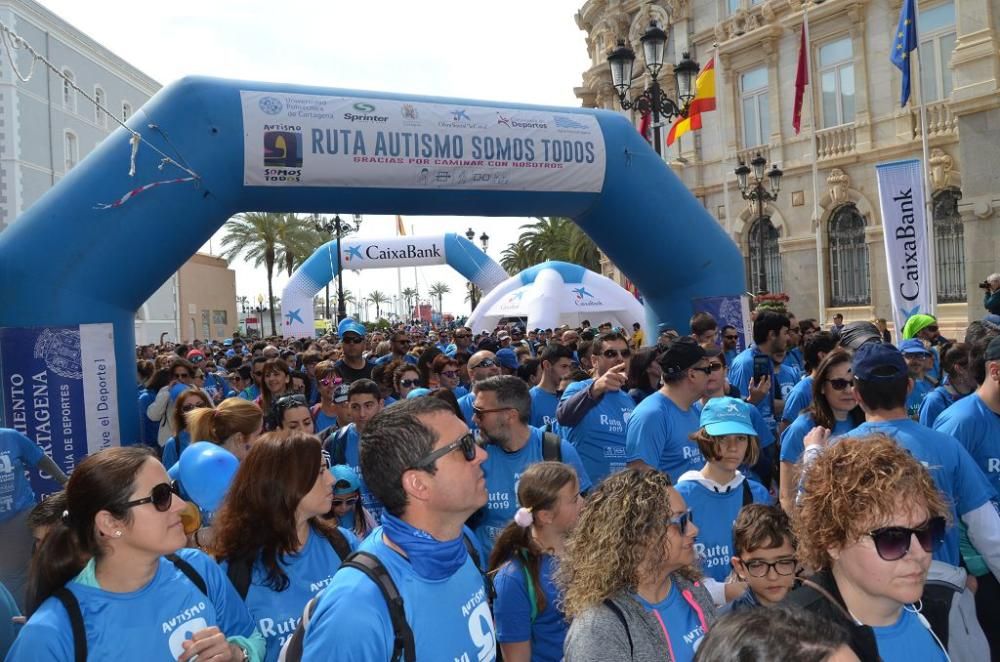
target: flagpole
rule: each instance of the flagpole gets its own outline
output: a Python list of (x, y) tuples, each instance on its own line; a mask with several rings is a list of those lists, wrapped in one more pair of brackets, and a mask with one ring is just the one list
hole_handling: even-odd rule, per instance
[[(402, 297), (401, 267), (396, 267), (397, 277), (397, 293), (398, 297)], [(402, 236), (404, 228), (402, 224), (401, 216), (397, 214), (396, 218), (397, 220), (396, 225), (397, 237)], [(399, 299), (397, 297), (397, 306), (395, 311), (398, 317), (400, 313), (400, 308), (398, 304)]]
[[(817, 272), (818, 317), (818, 322), (821, 328), (825, 325), (826, 301), (825, 278), (825, 264), (823, 246), (823, 235), (820, 220), (818, 174), (818, 145), (816, 134), (815, 100), (813, 85), (810, 85), (808, 97), (810, 106), (810, 121), (811, 125), (810, 140), (812, 153), (811, 164), (812, 194), (813, 201), (812, 222), (815, 228), (815, 237)], [(812, 83), (813, 74), (811, 64), (811, 47), (808, 18), (808, 8), (809, 2), (804, 2), (803, 7), (803, 26), (805, 41), (805, 52), (808, 81)]]
[(925, 207), (924, 225), (927, 250), (928, 278), (930, 288), (930, 304), (931, 310), (927, 313), (936, 317), (937, 296), (936, 249), (933, 227), (933, 203), (929, 178), (929, 149), (927, 129), (925, 94), (922, 88), (922, 60), (920, 47), (918, 18), (919, 12), (919, 0), (914, 0), (914, 10), (913, 14), (914, 30), (917, 36), (916, 44), (918, 77), (917, 87), (920, 99), (919, 110), (923, 162), (922, 166)]
[[(731, 235), (732, 227), (728, 183), (728, 174), (727, 170), (728, 158), (728, 147), (724, 125), (725, 115), (721, 112), (724, 107), (721, 93), (724, 86), (723, 77), (720, 73), (720, 61), (719, 42), (715, 43), (714, 61), (716, 81), (715, 91), (716, 101), (716, 108), (720, 111), (718, 119), (721, 158), (720, 159), (720, 175), (722, 179), (723, 189), (725, 221), (724, 225), (727, 235)], [(720, 24), (720, 4), (716, 2), (716, 25)]]

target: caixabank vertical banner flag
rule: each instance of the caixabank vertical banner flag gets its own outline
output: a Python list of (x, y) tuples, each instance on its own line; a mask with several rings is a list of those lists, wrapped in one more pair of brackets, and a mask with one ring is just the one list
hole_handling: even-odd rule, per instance
[(742, 351), (752, 344), (752, 321), (750, 309), (750, 297), (745, 295), (732, 296), (711, 297), (692, 299), (692, 309), (694, 313), (703, 312), (710, 313), (717, 322), (720, 332), (725, 326), (730, 325), (737, 329), (739, 336), (737, 350)]
[(915, 314), (931, 314), (931, 284), (927, 230), (921, 160), (914, 159), (878, 164), (876, 168), (887, 261), (887, 270), (895, 329), (901, 330), (908, 319)]
[[(113, 328), (112, 324), (83, 324), (78, 326), (0, 328), (0, 376), (2, 380), (0, 426), (16, 429), (32, 440), (68, 475), (85, 455), (120, 443), (119, 434)], [(56, 483), (33, 474), (31, 478), (36, 495), (46, 495), (60, 488)]]

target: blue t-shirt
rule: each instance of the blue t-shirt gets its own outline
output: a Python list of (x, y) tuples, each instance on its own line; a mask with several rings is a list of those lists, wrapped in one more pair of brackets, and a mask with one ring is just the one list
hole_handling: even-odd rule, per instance
[(725, 360), (727, 366), (731, 366), (736, 358), (739, 354), (741, 350), (735, 349), (727, 350), (723, 352)]
[[(780, 460), (786, 462), (794, 464), (799, 462), (804, 451), (804, 438), (816, 425), (811, 412), (803, 412), (797, 418), (781, 435)], [(836, 437), (849, 433), (854, 427), (853, 420), (849, 417), (846, 421), (836, 421), (830, 437)]]
[[(952, 436), (927, 428), (907, 418), (883, 422), (864, 422), (845, 436), (852, 437), (880, 433), (890, 437), (907, 450), (926, 467), (937, 485), (952, 507), (953, 522), (958, 523), (960, 516), (975, 510), (997, 496), (995, 491), (966, 449)], [(946, 530), (944, 543), (934, 552), (933, 557), (953, 565), (959, 565), (958, 527), (953, 525)]]
[[(650, 603), (637, 594), (633, 596), (646, 610), (658, 612), (668, 635), (674, 662), (691, 662), (697, 649), (706, 633), (696, 614), (674, 585), (672, 584), (665, 599), (655, 604)], [(665, 652), (664, 659), (670, 659)]]
[[(606, 392), (601, 398), (576, 426), (570, 427), (559, 426), (561, 434), (576, 447), (587, 473), (592, 481), (599, 482), (611, 473), (624, 469), (626, 462), (626, 427), (635, 407), (634, 401), (624, 390)], [(580, 391), (589, 389), (594, 380), (588, 379), (568, 385), (561, 400), (568, 399)]]
[(777, 392), (781, 400), (785, 401), (793, 389), (801, 380), (801, 374), (795, 366), (789, 365), (786, 361), (779, 366), (775, 376), (778, 390)]
[(6, 657), (7, 653), (21, 628), (22, 627), (13, 623), (12, 618), (21, 615), (20, 611), (13, 597), (4, 585), (0, 582), (0, 658)]
[(916, 660), (923, 662), (945, 662), (947, 658), (943, 650), (931, 633), (919, 620), (915, 614), (904, 608), (897, 622), (892, 626), (873, 627), (879, 655), (884, 662), (912, 662)]
[(240, 398), (252, 401), (255, 401), (260, 395), (260, 389), (256, 384), (252, 384), (252, 385), (244, 389), (239, 395)]
[(797, 383), (786, 396), (782, 415), (781, 419), (790, 423), (796, 419), (801, 411), (812, 403), (812, 392), (813, 376), (806, 376)]
[(324, 413), (321, 407), (317, 407), (316, 412), (313, 418), (314, 422), (314, 429), (317, 433), (333, 426), (336, 426), (338, 421), (336, 416), (330, 416)]
[[(753, 357), (758, 355), (765, 356), (756, 346), (751, 346), (739, 354), (734, 361), (728, 372), (728, 381), (739, 389), (741, 396), (745, 398), (749, 396), (750, 383), (753, 378)], [(767, 373), (772, 376), (772, 387), (761, 401), (756, 405), (772, 432), (776, 433), (776, 422), (774, 416), (773, 396), (774, 392), (774, 374), (773, 361), (768, 357), (769, 367)]]
[[(66, 586), (78, 600), (86, 630), (88, 659), (97, 660), (141, 659), (145, 662), (174, 662), (183, 652), (182, 643), (200, 630), (216, 625), (228, 637), (251, 637), (255, 628), (251, 615), (224, 572), (212, 559), (200, 551), (186, 548), (177, 552), (203, 579), (207, 588), (207, 596), (169, 560), (161, 558), (153, 579), (141, 589), (126, 593), (110, 592), (72, 580)], [(42, 603), (23, 628), (8, 656), (8, 660), (74, 660), (74, 641), (68, 616), (60, 601), (51, 597)]]
[(568, 627), (563, 614), (558, 608), (560, 593), (552, 580), (558, 563), (553, 556), (546, 554), (541, 557), (539, 572), (539, 587), (536, 587), (536, 595), (541, 592), (545, 597), (545, 609), (537, 613), (535, 620), (531, 620), (531, 601), (527, 586), (527, 577), (525, 567), (519, 558), (514, 558), (499, 569), (493, 580), (496, 593), (494, 612), (498, 642), (507, 643), (531, 641), (531, 662), (560, 662), (563, 657), (563, 646)]
[(804, 358), (801, 347), (796, 346), (787, 350), (784, 364), (794, 369), (801, 375), (804, 371)]
[(529, 390), (531, 401), (531, 412), (530, 425), (541, 428), (551, 423), (554, 429), (556, 422), (556, 411), (559, 401), (558, 396), (543, 389), (539, 386), (535, 386)]
[(142, 389), (138, 397), (138, 403), (141, 421), (140, 426), (140, 441), (145, 445), (155, 448), (159, 448), (158, 438), (159, 424), (159, 420), (150, 420), (145, 413), (149, 407), (155, 400), (156, 392), (149, 389)]
[[(488, 502), (480, 512), (481, 517), (477, 519), (475, 532), (487, 556), (500, 533), (512, 519), (519, 506), (517, 499), (517, 488), (521, 474), (531, 465), (543, 461), (543, 433), (542, 429), (531, 427), (529, 440), (524, 447), (514, 453), (507, 453), (498, 444), (486, 444), (487, 458), (482, 465), (488, 493)], [(580, 492), (588, 492), (592, 485), (577, 450), (567, 441), (561, 440), (562, 461), (573, 467), (577, 474)]]
[[(359, 546), (359, 551), (369, 552), (379, 558), (397, 587), (403, 600), (406, 619), (414, 635), (417, 660), (461, 660), (491, 662), (496, 659), (497, 649), (494, 625), (482, 576), (470, 557), (457, 572), (446, 579), (435, 581), (425, 579), (416, 574), (408, 560), (385, 544), (380, 526)], [(304, 641), (303, 658), (304, 662), (329, 660), (334, 651), (338, 660), (379, 661), (389, 660), (393, 649), (394, 634), (385, 600), (379, 588), (363, 572), (345, 567), (337, 572), (330, 584), (320, 596)]]
[(475, 394), (471, 392), (466, 395), (458, 399), (459, 406), (470, 432), (474, 432), (479, 429), (473, 420), (473, 406)]
[[(341, 564), (341, 560), (324, 535), (312, 529), (303, 549), (298, 553), (286, 555), (278, 562), (289, 581), (287, 588), (279, 592), (267, 585), (267, 572), (261, 559), (252, 568), (251, 581), (245, 601), (258, 630), (265, 637), (266, 647), (265, 661), (270, 662), (277, 660), (282, 646), (295, 630), (301, 618), (306, 603), (330, 583)], [(355, 550), (360, 544), (355, 535), (341, 527), (341, 532), (349, 542), (351, 550)], [(226, 562), (221, 565), (226, 570)]]
[(988, 407), (976, 392), (957, 401), (938, 416), (934, 429), (957, 439), (974, 459), (995, 490), (1000, 490), (1000, 417)]
[(0, 428), (0, 522), (6, 521), (35, 504), (35, 495), (25, 474), (31, 468), (37, 466), (44, 456), (44, 451), (30, 439), (18, 431), (8, 428)]
[(345, 449), (345, 456), (346, 464), (352, 468), (358, 475), (360, 479), (360, 487), (361, 501), (364, 507), (377, 522), (381, 522), (381, 516), (384, 506), (379, 500), (367, 487), (360, 465), (360, 436), (354, 423), (350, 423), (346, 428), (347, 434)]
[(955, 396), (943, 385), (937, 387), (925, 396), (919, 410), (919, 417), (918, 421), (923, 425), (934, 428), (937, 419), (939, 415), (963, 396)]
[[(373, 360), (369, 360), (369, 362), (376, 366), (387, 364), (396, 359), (395, 355), (390, 352), (390, 353)], [(418, 365), (418, 359), (407, 353), (403, 358), (404, 362), (414, 365)]]
[[(688, 507), (694, 514), (699, 531), (695, 545), (695, 549), (705, 575), (719, 582), (725, 582), (731, 571), (731, 558), (734, 554), (733, 525), (743, 505), (744, 493), (743, 482), (725, 492), (717, 492), (695, 479), (683, 478), (676, 485), (677, 492), (683, 497)], [(771, 504), (772, 500), (766, 488), (756, 481), (748, 480), (753, 503)]]
[(916, 419), (919, 415), (920, 408), (924, 398), (930, 393), (933, 388), (930, 383), (924, 380), (914, 381), (914, 386), (907, 398), (906, 403), (907, 414), (912, 418)]
[(469, 389), (461, 385), (459, 385), (450, 390), (455, 395), (456, 399), (463, 397), (471, 393), (470, 392)]
[(180, 456), (183, 452), (191, 443), (190, 435), (187, 430), (183, 430), (179, 435), (170, 437), (164, 445), (161, 461), (164, 466), (168, 468), (173, 466), (179, 459)]
[(697, 443), (689, 439), (689, 435), (699, 429), (700, 419), (699, 411), (692, 407), (686, 411), (682, 410), (669, 398), (658, 390), (646, 398), (637, 406), (628, 422), (626, 430), (626, 462), (640, 460), (651, 467), (669, 474), (674, 484), (684, 472), (698, 470), (705, 464)]

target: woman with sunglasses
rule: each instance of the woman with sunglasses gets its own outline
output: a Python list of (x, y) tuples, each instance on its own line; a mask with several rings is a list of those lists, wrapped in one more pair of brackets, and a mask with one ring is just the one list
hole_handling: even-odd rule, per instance
[(697, 559), (694, 547), (698, 529), (682, 496), (671, 486), (670, 477), (661, 472), (627, 469), (610, 475), (592, 492), (569, 538), (557, 574), (557, 583), (563, 592), (563, 609), (570, 624), (564, 648), (566, 662), (604, 662), (608, 660), (668, 660), (690, 662), (701, 639), (715, 621), (715, 608), (710, 595), (690, 569)]
[[(248, 611), (219, 565), (200, 551), (184, 548), (186, 537), (180, 516), (186, 505), (175, 493), (164, 468), (148, 448), (134, 446), (105, 449), (85, 458), (74, 471), (65, 489), (68, 508), (38, 549), (32, 569), (28, 606), (29, 619), (8, 654), (8, 660), (160, 660), (232, 662), (263, 659), (264, 643)], [(78, 614), (79, 637), (75, 637), (70, 612)]]
[(212, 550), (245, 602), (266, 640), (265, 661), (274, 662), (308, 601), (323, 588), (344, 559), (358, 546), (358, 539), (350, 532), (322, 519), (331, 510), (334, 480), (327, 467), (319, 440), (310, 434), (294, 432), (286, 435), (274, 433), (263, 436), (253, 447), (238, 469), (223, 504), (213, 519), (214, 540)]
[(431, 365), (431, 370), (433, 374), (433, 380), (436, 381), (440, 388), (446, 388), (452, 391), (457, 399), (462, 397), (470, 392), (466, 388), (460, 385), (460, 378), (457, 360), (443, 354), (436, 357)]
[(832, 436), (839, 436), (848, 433), (866, 420), (854, 393), (851, 354), (839, 348), (826, 355), (815, 371), (812, 385), (813, 401), (781, 435), (780, 456), (780, 503), (789, 514), (793, 510), (799, 481), (800, 465), (806, 435), (816, 426), (830, 430)]
[(211, 402), (200, 390), (191, 389), (180, 394), (175, 402), (174, 423), (175, 434), (169, 438), (163, 448), (162, 462), (165, 467), (170, 468), (177, 462), (181, 454), (191, 443), (191, 436), (188, 427), (188, 415), (195, 410), (202, 408), (213, 409)]
[(345, 381), (338, 374), (333, 361), (323, 360), (316, 365), (315, 371), (320, 401), (311, 408), (314, 422), (314, 429), (318, 431), (339, 427), (342, 420), (341, 409), (334, 400), (336, 387)]
[[(265, 414), (271, 412), (273, 405), (277, 398), (291, 391), (291, 371), (284, 360), (277, 358), (267, 360), (262, 367), (263, 377), (261, 381), (261, 391), (256, 403)], [(265, 419), (266, 429), (274, 429), (273, 423)]]
[[(797, 554), (801, 562), (818, 571), (790, 595), (787, 602), (830, 618), (849, 629), (852, 650), (862, 660), (900, 660), (943, 661), (948, 659), (940, 638), (948, 623), (948, 609), (922, 609), (925, 584), (934, 549), (943, 539), (949, 510), (929, 473), (912, 455), (887, 436), (875, 435), (866, 437), (847, 438), (831, 446), (809, 466), (804, 478), (804, 491), (793, 524), (799, 543)], [(954, 627), (951, 636), (961, 636)]]
[(146, 414), (149, 419), (158, 423), (157, 442), (161, 449), (170, 437), (176, 432), (173, 428), (175, 406), (176, 404), (174, 387), (178, 385), (191, 386), (194, 372), (193, 364), (179, 357), (175, 357), (170, 364), (170, 378), (166, 385), (157, 392), (154, 401), (146, 408)]
[(395, 390), (394, 397), (398, 400), (405, 400), (410, 391), (423, 386), (420, 378), (420, 374), (414, 365), (404, 363), (395, 369), (393, 376)]
[(363, 540), (378, 524), (361, 503), (361, 481), (356, 471), (348, 465), (334, 465), (329, 469), (334, 479), (334, 493), (331, 511), (326, 515), (326, 519), (336, 519), (337, 523), (342, 527), (354, 533), (359, 540)]

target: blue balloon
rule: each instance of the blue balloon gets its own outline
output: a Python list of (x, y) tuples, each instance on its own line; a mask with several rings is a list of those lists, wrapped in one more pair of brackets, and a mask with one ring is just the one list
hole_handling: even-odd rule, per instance
[(190, 445), (182, 453), (179, 461), (180, 469), (180, 481), (192, 501), (198, 505), (201, 510), (213, 513), (221, 504), (239, 466), (239, 460), (231, 453), (217, 444), (205, 441), (200, 441)]
[(407, 394), (406, 399), (413, 399), (424, 396), (428, 395), (432, 392), (426, 388), (420, 387), (412, 390)]
[(190, 386), (182, 383), (177, 383), (169, 390), (170, 398), (169, 396), (170, 401), (175, 401), (182, 393), (191, 388)]

